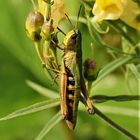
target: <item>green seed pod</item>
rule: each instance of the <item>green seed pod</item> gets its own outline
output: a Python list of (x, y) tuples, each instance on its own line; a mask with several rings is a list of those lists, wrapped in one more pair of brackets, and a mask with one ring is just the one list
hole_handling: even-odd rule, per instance
[(45, 21), (42, 27), (41, 34), (41, 36), (45, 38), (45, 40), (50, 40), (51, 39), (51, 35), (54, 30), (53, 25), (53, 20), (49, 20), (51, 21)]
[(36, 12), (34, 11), (30, 13), (29, 13), (28, 17), (27, 17), (25, 26), (26, 26), (27, 33), (28, 37), (32, 39), (34, 41), (39, 41), (41, 38), (40, 34), (41, 30), (41, 26), (42, 26), (44, 22), (44, 18), (42, 14), (40, 12)]
[(91, 81), (97, 80), (96, 79), (98, 75), (99, 70), (97, 70), (97, 68), (96, 64), (94, 60), (88, 58), (88, 59), (85, 60), (84, 65), (84, 78), (85, 76), (86, 80)]

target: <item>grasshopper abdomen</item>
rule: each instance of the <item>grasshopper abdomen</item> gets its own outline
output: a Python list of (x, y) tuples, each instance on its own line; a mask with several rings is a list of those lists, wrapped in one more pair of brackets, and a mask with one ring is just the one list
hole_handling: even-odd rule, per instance
[(67, 124), (70, 129), (74, 129), (76, 123), (74, 117), (74, 111), (75, 107), (74, 103), (75, 99), (75, 80), (73, 75), (69, 69), (69, 68), (66, 67), (67, 79), (67, 88), (66, 92), (67, 90), (66, 97), (66, 102), (68, 111), (67, 118), (65, 119)]
[(75, 98), (74, 95), (75, 97), (74, 91), (75, 93), (75, 80), (73, 75), (69, 69), (69, 68), (66, 67), (64, 62), (62, 62), (62, 67), (61, 65), (62, 70), (61, 71), (62, 73), (60, 75), (60, 88), (61, 104), (61, 113), (63, 118), (66, 122), (68, 126), (70, 129), (74, 129), (76, 123), (74, 117), (74, 102)]

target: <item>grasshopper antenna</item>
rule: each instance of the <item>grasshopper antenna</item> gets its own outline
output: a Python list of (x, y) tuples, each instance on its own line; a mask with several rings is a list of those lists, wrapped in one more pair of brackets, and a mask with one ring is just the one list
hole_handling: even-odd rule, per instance
[(37, 9), (36, 5), (34, 0), (31, 0), (31, 2), (33, 5), (34, 10), (36, 11)]
[(82, 7), (82, 5), (80, 5), (80, 6), (77, 17), (77, 21), (75, 27), (76, 30), (78, 27), (78, 25), (80, 14)]
[(66, 36), (66, 33), (62, 31), (58, 26), (57, 28), (62, 34)]
[(73, 25), (68, 15), (65, 13), (65, 15), (67, 18), (72, 27), (73, 27)]

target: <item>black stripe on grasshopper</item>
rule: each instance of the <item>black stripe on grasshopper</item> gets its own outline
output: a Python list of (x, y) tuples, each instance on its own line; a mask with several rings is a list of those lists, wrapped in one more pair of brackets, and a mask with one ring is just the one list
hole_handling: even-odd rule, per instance
[(71, 72), (68, 68), (66, 68), (67, 78), (67, 87), (66, 102), (67, 106), (68, 110), (67, 108), (68, 112), (66, 113), (68, 113), (66, 117), (66, 122), (68, 126), (70, 129), (74, 129), (76, 123), (74, 115), (75, 115), (74, 112), (75, 107), (74, 109), (75, 104), (74, 106), (75, 100), (75, 93), (74, 95), (75, 91), (75, 81), (74, 77)]

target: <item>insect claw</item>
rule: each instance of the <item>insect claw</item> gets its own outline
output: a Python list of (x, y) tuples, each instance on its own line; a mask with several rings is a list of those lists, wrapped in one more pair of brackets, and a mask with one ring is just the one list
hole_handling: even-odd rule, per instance
[(93, 108), (88, 108), (88, 113), (92, 115), (96, 113), (95, 112)]
[(67, 120), (68, 118), (68, 116), (64, 114), (62, 116), (63, 120)]

